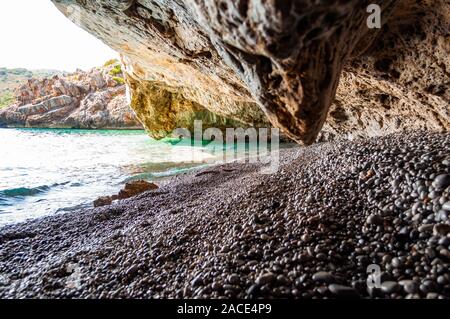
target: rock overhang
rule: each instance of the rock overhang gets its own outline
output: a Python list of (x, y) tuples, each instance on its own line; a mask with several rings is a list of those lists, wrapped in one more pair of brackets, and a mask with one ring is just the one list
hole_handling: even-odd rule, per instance
[[(377, 2), (381, 9), (383, 21), (386, 25), (381, 29), (370, 29), (367, 25), (367, 6), (374, 1), (259, 1), (255, 0), (225, 1), (178, 0), (174, 1), (156, 0), (95, 0), (91, 1), (53, 0), (57, 7), (74, 22), (122, 54), (132, 97), (132, 106), (145, 127), (154, 132), (167, 132), (178, 127), (187, 127), (189, 121), (201, 114), (208, 127), (231, 120), (234, 125), (268, 126), (268, 122), (281, 129), (282, 133), (300, 143), (311, 144), (323, 128), (322, 138), (345, 135), (369, 136), (407, 129), (423, 128), (437, 130), (449, 130), (448, 101), (448, 75), (449, 61), (445, 59), (445, 32), (449, 25), (449, 5), (442, 1), (426, 2), (381, 0)], [(436, 64), (435, 76), (430, 76), (415, 88), (411, 83), (410, 74), (418, 69), (413, 64), (424, 59), (431, 65)], [(408, 43), (402, 43), (402, 39), (393, 40), (389, 38), (409, 27)], [(444, 91), (429, 92), (431, 87), (443, 87)], [(383, 68), (383, 59), (392, 60), (389, 66)], [(423, 40), (416, 41), (422, 32), (428, 32)], [(430, 46), (437, 42), (436, 52), (430, 52)], [(398, 51), (398, 60), (389, 53)], [(399, 72), (402, 67), (408, 74)]]

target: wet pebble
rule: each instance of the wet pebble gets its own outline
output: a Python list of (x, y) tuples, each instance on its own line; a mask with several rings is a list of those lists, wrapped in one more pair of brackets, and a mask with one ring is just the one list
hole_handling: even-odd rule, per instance
[(256, 283), (259, 285), (263, 285), (273, 283), (271, 282), (275, 281), (276, 277), (273, 273), (269, 272), (270, 273), (265, 273), (260, 275), (256, 280)]
[(342, 285), (336, 284), (332, 284), (328, 286), (329, 291), (335, 295), (339, 297), (349, 297), (347, 298), (354, 297), (359, 297), (359, 296), (358, 292), (354, 288)]
[(334, 279), (334, 277), (331, 273), (322, 271), (320, 272), (316, 272), (312, 277), (313, 280), (318, 282), (325, 283), (329, 283), (333, 281)]
[(368, 216), (366, 220), (366, 223), (370, 225), (382, 225), (383, 223), (383, 218), (378, 214), (372, 214)]

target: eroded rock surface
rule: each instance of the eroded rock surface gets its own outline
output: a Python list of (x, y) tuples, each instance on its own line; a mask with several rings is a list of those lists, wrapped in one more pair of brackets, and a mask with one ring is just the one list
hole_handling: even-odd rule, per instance
[(115, 63), (104, 67), (92, 69), (88, 72), (79, 71), (66, 76), (55, 76), (43, 79), (31, 79), (15, 92), (17, 103), (0, 111), (0, 126), (15, 127), (40, 127), (63, 128), (143, 128), (130, 108), (126, 96), (126, 87), (123, 81), (120, 64)]
[(326, 139), (337, 136), (370, 136), (410, 129), (448, 130), (450, 126), (448, 106), (450, 101), (448, 89), (450, 63), (448, 58), (450, 6), (447, 1), (377, 0), (382, 9), (383, 29), (368, 29), (366, 22), (368, 15), (367, 6), (374, 1), (304, 1), (210, 0), (125, 0), (121, 1), (99, 0), (90, 1), (52, 0), (60, 10), (74, 22), (103, 41), (122, 54), (133, 99), (132, 106), (145, 126), (158, 137), (200, 115), (210, 126), (232, 120), (247, 125), (265, 126), (270, 122), (296, 141), (308, 144), (314, 142), (326, 121), (322, 137)]

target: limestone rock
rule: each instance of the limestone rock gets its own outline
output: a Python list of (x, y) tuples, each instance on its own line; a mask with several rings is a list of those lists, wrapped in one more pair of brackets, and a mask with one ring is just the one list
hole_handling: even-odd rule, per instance
[(142, 128), (142, 126), (129, 106), (126, 96), (126, 88), (123, 82), (120, 64), (116, 62), (99, 69), (95, 68), (87, 72), (79, 71), (66, 76), (55, 76), (51, 78), (37, 79), (31, 79), (15, 92), (17, 103), (7, 108), (0, 110), (0, 126), (15, 127), (37, 127), (72, 128)]
[(142, 180), (137, 180), (139, 181), (134, 181), (126, 183), (124, 188), (116, 195), (99, 197), (98, 199), (93, 202), (94, 207), (99, 207), (111, 205), (113, 201), (125, 199), (130, 198), (143, 193), (147, 191), (159, 189), (158, 185)]
[(96, 200), (94, 202), (94, 207), (99, 207), (111, 205), (113, 200), (112, 199), (111, 197), (107, 196), (103, 197), (100, 197)]
[(124, 189), (120, 191), (118, 195), (118, 199), (124, 199), (132, 197), (138, 195), (147, 191), (154, 190), (160, 188), (155, 184), (140, 180), (141, 181), (136, 181), (130, 182), (125, 185)]
[(208, 125), (223, 123), (224, 118), (248, 125), (263, 126), (270, 122), (296, 141), (308, 144), (314, 141), (324, 126), (320, 139), (379, 135), (407, 129), (449, 130), (449, 111), (449, 34), (450, 4), (446, 1), (381, 0), (383, 29), (369, 29), (366, 24), (367, 6), (373, 2), (368, 0), (330, 1), (297, 0), (269, 1), (247, 0), (127, 0), (121, 1), (99, 0), (86, 1), (66, 0), (52, 0), (61, 11), (75, 23), (96, 36), (122, 54), (133, 101), (132, 106), (143, 123), (159, 137), (185, 121), (200, 114), (209, 120)]

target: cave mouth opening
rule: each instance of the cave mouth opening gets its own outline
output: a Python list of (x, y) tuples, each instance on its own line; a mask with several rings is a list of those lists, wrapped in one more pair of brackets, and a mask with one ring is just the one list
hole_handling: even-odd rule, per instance
[[(99, 54), (108, 47), (80, 29), (72, 29), (88, 43), (61, 34), (64, 25), (76, 28), (53, 7), (47, 7), (58, 14), (39, 24), (44, 8), (19, 1), (0, 3), (0, 30), (7, 12), (25, 12), (22, 27), (12, 24), (8, 48), (0, 50), (0, 60), (8, 64), (0, 69), (0, 91), (7, 80), (17, 86), (1, 102), (8, 105), (0, 109), (0, 198), (0, 298), (141, 298), (264, 299), (255, 311), (272, 313), (271, 298), (280, 298), (299, 309), (292, 299), (369, 298), (450, 299), (450, 147), (448, 31), (449, 1), (379, 0), (383, 25), (375, 31), (366, 25), (366, 1), (269, 1), (53, 0), (65, 16), (122, 54), (119, 58)], [(178, 313), (212, 309), (189, 307), (190, 301), (184, 301)], [(282, 143), (283, 134), (310, 146)], [(32, 70), (26, 65), (13, 65), (32, 61)]]

